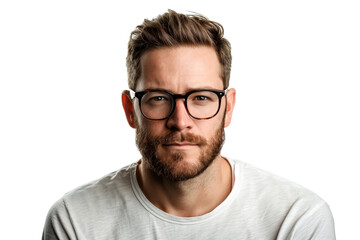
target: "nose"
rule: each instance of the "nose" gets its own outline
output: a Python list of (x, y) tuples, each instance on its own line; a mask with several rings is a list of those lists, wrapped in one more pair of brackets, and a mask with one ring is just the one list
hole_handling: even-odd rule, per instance
[(176, 102), (175, 108), (173, 112), (167, 120), (166, 125), (169, 129), (175, 129), (180, 131), (188, 128), (192, 128), (193, 122), (193, 120), (189, 114), (185, 106), (185, 100), (183, 99), (177, 99)]

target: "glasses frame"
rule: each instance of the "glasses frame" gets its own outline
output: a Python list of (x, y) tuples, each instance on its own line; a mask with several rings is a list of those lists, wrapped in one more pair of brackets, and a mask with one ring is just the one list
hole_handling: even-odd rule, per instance
[[(222, 97), (226, 95), (226, 90), (201, 89), (196, 89), (198, 90), (193, 90), (184, 94), (174, 94), (168, 91), (164, 90), (148, 90), (136, 92), (132, 90), (130, 90), (130, 95), (133, 100), (135, 97), (139, 99), (139, 104), (140, 110), (142, 114), (146, 119), (153, 120), (164, 120), (169, 118), (173, 113), (175, 109), (176, 105), (176, 100), (179, 99), (185, 99), (184, 103), (187, 113), (193, 118), (199, 120), (207, 120), (212, 118), (216, 116), (220, 110)], [(150, 92), (156, 92), (165, 93), (171, 96), (173, 101), (172, 107), (167, 117), (158, 119), (149, 118), (143, 113), (141, 105), (141, 100), (144, 95)], [(192, 94), (197, 92), (201, 92), (202, 91), (208, 91), (212, 92), (216, 94), (219, 100), (218, 108), (216, 112), (216, 113), (209, 117), (205, 118), (201, 118), (195, 117), (190, 113), (188, 109), (187, 102), (188, 96)]]

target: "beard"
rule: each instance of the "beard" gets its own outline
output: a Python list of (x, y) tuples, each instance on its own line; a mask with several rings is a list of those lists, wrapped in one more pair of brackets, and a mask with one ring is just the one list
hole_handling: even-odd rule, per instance
[[(141, 154), (144, 162), (157, 176), (161, 177), (173, 182), (183, 181), (194, 178), (204, 172), (211, 164), (220, 153), (223, 144), (225, 139), (224, 124), (224, 118), (222, 123), (216, 131), (213, 137), (208, 140), (201, 136), (188, 133), (182, 133), (175, 130), (164, 136), (154, 137), (150, 135), (148, 129), (142, 128), (136, 122), (136, 143)], [(198, 145), (196, 146), (200, 151), (197, 159), (191, 162), (185, 161), (185, 158), (193, 158), (196, 156), (187, 156), (190, 154), (179, 150), (169, 150), (161, 146), (164, 144), (169, 144), (174, 142), (185, 142)]]

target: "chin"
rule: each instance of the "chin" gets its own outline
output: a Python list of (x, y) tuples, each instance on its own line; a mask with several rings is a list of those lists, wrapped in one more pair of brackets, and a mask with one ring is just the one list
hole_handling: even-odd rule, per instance
[(156, 163), (153, 162), (154, 171), (158, 176), (163, 177), (168, 180), (175, 182), (179, 181), (183, 181), (194, 178), (204, 172), (209, 165), (209, 162), (205, 163), (201, 160), (201, 155), (199, 150), (195, 151), (182, 151), (173, 150), (169, 151), (159, 151), (159, 155), (158, 153)]
[(192, 149), (182, 150), (173, 149), (161, 148), (156, 154), (158, 159), (164, 163), (171, 164), (182, 164), (191, 165), (198, 164), (200, 161), (201, 154), (200, 153), (200, 149), (197, 147), (196, 149)]

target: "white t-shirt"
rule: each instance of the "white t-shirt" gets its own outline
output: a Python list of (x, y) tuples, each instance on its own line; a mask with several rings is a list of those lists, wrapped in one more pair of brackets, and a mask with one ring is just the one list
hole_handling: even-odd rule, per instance
[(295, 239), (300, 240), (317, 239), (331, 240), (335, 239), (334, 224), (332, 215), (327, 204), (314, 193), (295, 184), (237, 160), (229, 160), (232, 167), (234, 180), (233, 189), (226, 199), (212, 211), (204, 215), (195, 217), (180, 217), (171, 215), (155, 207), (143, 194), (136, 179), (136, 169), (137, 163), (132, 164), (117, 171), (109, 174), (98, 180), (71, 191), (53, 205), (49, 212), (44, 228), (43, 239), (47, 240), (58, 239), (100, 240), (139, 239), (239, 239)]

